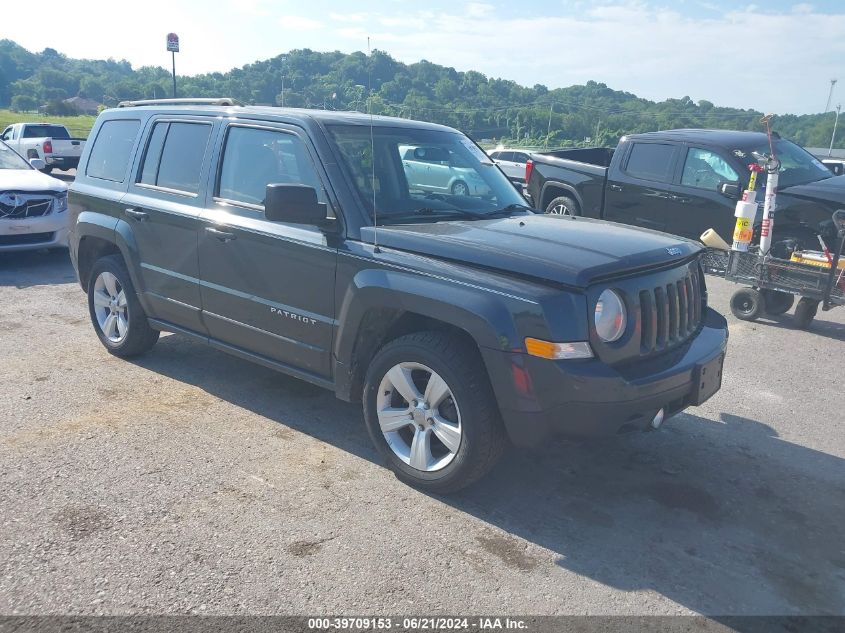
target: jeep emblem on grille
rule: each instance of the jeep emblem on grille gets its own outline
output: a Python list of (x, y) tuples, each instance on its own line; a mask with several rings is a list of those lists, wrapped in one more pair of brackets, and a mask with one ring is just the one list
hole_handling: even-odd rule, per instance
[(668, 253), (669, 254), (674, 256), (681, 255), (683, 251), (679, 248), (675, 247), (671, 247), (666, 249)]

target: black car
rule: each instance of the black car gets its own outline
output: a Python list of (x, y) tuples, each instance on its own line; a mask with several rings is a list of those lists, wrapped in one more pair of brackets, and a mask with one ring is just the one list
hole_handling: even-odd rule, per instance
[[(818, 159), (796, 144), (775, 136), (770, 144), (767, 134), (755, 132), (689, 129), (623, 136), (616, 148), (593, 148), (533, 153), (527, 189), (538, 208), (553, 214), (573, 214), (625, 223), (696, 239), (712, 227), (726, 242), (731, 243), (735, 224), (734, 210), (741, 193), (749, 185), (749, 165), (774, 151), (781, 164), (771, 253), (784, 257), (795, 248), (818, 250), (818, 235), (824, 236), (831, 248), (837, 239), (830, 217), (834, 211), (845, 206), (845, 177), (835, 177)], [(755, 240), (759, 240), (766, 176), (762, 173), (757, 181), (759, 210), (755, 222)]]
[[(348, 113), (238, 106), (227, 100), (192, 101), (128, 103), (99, 115), (71, 190), (71, 256), (88, 299), (92, 323), (103, 345), (116, 356), (130, 356), (148, 351), (164, 329), (332, 390), (340, 399), (362, 401), (366, 425), (375, 444), (400, 479), (441, 493), (465, 486), (488, 471), (507, 443), (537, 444), (553, 433), (579, 436), (658, 427), (663, 419), (709, 398), (719, 389), (727, 336), (726, 320), (708, 307), (698, 244), (661, 234), (596, 221), (535, 215), (509, 181), (475, 143), (453, 129), (421, 122)], [(485, 184), (484, 193), (431, 193), (421, 172), (405, 170), (399, 148), (432, 147)]]

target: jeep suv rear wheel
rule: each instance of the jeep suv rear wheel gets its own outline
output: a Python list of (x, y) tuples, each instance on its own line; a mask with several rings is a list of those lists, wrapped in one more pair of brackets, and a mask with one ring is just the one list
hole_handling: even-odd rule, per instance
[(369, 433), (380, 453), (400, 480), (430, 492), (449, 493), (469, 485), (489, 471), (503, 452), (506, 437), (486, 372), (475, 349), (458, 336), (437, 332), (420, 332), (397, 338), (378, 352), (368, 371), (364, 392), (364, 415)]
[(159, 332), (150, 327), (145, 313), (139, 302), (124, 262), (119, 255), (111, 255), (98, 260), (93, 266), (88, 285), (89, 312), (93, 326), (100, 340), (109, 352), (117, 356), (126, 357), (137, 355), (147, 351), (155, 344), (159, 337)]

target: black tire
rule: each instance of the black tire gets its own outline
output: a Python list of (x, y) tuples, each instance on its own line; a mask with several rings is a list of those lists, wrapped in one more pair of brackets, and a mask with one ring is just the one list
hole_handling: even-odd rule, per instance
[[(450, 334), (428, 331), (406, 335), (390, 342), (377, 353), (367, 372), (363, 397), (364, 418), (370, 437), (389, 467), (401, 481), (428, 492), (442, 494), (453, 492), (472, 484), (488, 472), (504, 452), (507, 440), (494, 395), (484, 367), (476, 349), (462, 338)], [(382, 381), (391, 368), (401, 363), (419, 363), (433, 370), (444, 380), (453, 396), (456, 409), (460, 411), (461, 440), (451, 462), (440, 470), (426, 471), (414, 468), (400, 458), (389, 445), (380, 427), (377, 415), (377, 399)]]
[(794, 294), (772, 290), (763, 290), (762, 293), (764, 301), (766, 314), (776, 316), (781, 315), (787, 312), (792, 306), (794, 302)]
[(752, 321), (765, 313), (765, 300), (762, 294), (757, 290), (753, 288), (742, 288), (734, 293), (730, 301), (730, 307), (731, 311), (735, 317), (741, 320)]
[(819, 301), (804, 297), (799, 300), (794, 313), (794, 326), (800, 329), (808, 329), (817, 313)]
[(560, 196), (553, 199), (546, 207), (545, 213), (551, 215), (561, 215), (580, 216), (580, 209), (577, 203), (571, 198), (567, 196)]
[[(101, 342), (110, 353), (119, 357), (130, 357), (142, 354), (150, 350), (158, 340), (160, 332), (150, 327), (147, 316), (138, 299), (126, 266), (120, 255), (110, 255), (100, 259), (93, 265), (88, 283), (88, 296), (89, 314), (96, 333)], [(115, 277), (126, 298), (126, 320), (128, 324), (125, 335), (117, 342), (110, 340), (101, 327), (95, 309), (95, 288), (97, 279), (103, 273), (110, 273)]]
[(810, 229), (801, 227), (787, 228), (783, 229), (783, 234), (777, 234), (777, 227), (773, 236), (770, 250), (770, 254), (774, 257), (789, 260), (795, 250), (807, 250), (818, 251), (820, 247), (818, 240), (818, 234), (814, 231)]
[(465, 196), (470, 196), (470, 191), (468, 185), (464, 181), (458, 180), (453, 183), (451, 187), (451, 191), (452, 195)]

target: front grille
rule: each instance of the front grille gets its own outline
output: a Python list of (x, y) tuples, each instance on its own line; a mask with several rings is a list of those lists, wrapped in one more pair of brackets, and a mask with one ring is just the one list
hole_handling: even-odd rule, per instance
[(53, 198), (46, 197), (42, 194), (33, 195), (20, 193), (16, 194), (7, 193), (0, 195), (0, 220), (7, 219), (22, 219), (36, 217), (40, 217), (46, 215), (51, 211), (52, 207)]
[(682, 277), (660, 286), (639, 291), (640, 321), (640, 354), (645, 356), (674, 347), (685, 341), (698, 330), (702, 316), (702, 290), (699, 270), (697, 266), (690, 266), (683, 269), (684, 273)]
[(35, 233), (16, 235), (0, 235), (0, 247), (7, 246), (27, 245), (45, 243), (49, 243), (54, 239), (55, 233), (51, 232), (47, 232), (43, 233)]

